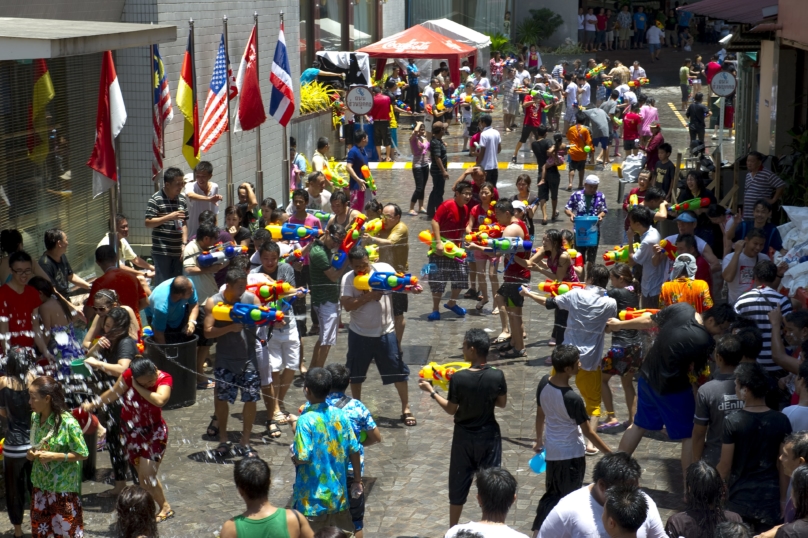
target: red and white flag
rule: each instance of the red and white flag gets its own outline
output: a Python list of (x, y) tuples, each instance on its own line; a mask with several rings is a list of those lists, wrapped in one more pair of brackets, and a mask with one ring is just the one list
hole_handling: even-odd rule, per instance
[(112, 57), (111, 51), (106, 51), (103, 55), (97, 113), (95, 146), (87, 165), (94, 170), (93, 175), (93, 186), (94, 198), (105, 192), (118, 183), (118, 179), (114, 141), (124, 126), (127, 116)]
[(236, 79), (236, 85), (238, 92), (238, 101), (235, 113), (234, 132), (247, 131), (254, 129), (263, 123), (267, 117), (263, 106), (258, 75), (258, 53), (256, 45), (256, 27), (254, 26), (241, 61)]

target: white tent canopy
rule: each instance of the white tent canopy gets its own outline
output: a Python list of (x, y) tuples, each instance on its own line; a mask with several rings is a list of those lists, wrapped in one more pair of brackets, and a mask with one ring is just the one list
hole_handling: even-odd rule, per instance
[(491, 43), (490, 38), (486, 35), (448, 19), (447, 18), (424, 21), (421, 25), (433, 31), (441, 34), (460, 42), (477, 48), (476, 61), (476, 65), (480, 66), (487, 70), (490, 55), (489, 51)]

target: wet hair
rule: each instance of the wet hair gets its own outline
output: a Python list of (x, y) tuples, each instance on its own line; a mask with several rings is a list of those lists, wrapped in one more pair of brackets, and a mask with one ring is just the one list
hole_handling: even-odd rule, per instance
[(562, 245), (562, 249), (564, 243), (570, 248), (574, 248), (575, 244), (575, 236), (572, 230), (567, 229), (561, 230)]
[(563, 345), (556, 346), (551, 355), (551, 361), (554, 370), (559, 373), (563, 373), (568, 368), (572, 368), (574, 369), (580, 359), (580, 353), (577, 347), (572, 345), (562, 344)]
[(784, 446), (788, 445), (792, 446), (791, 450), (797, 458), (803, 457), (807, 463), (808, 461), (808, 431), (797, 431), (799, 432), (794, 432), (788, 435), (783, 442)]
[(723, 509), (723, 500), (726, 490), (722, 479), (716, 468), (702, 460), (692, 463), (686, 470), (686, 509), (696, 521), (702, 532), (700, 536), (704, 538), (713, 538), (716, 526), (720, 523), (726, 521)]
[(285, 213), (286, 212), (282, 209), (278, 208), (271, 211), (269, 217), (269, 222), (276, 223), (281, 222), (282, 218)]
[(117, 292), (111, 289), (100, 289), (94, 296), (94, 304), (100, 301), (104, 303), (108, 302), (111, 304), (117, 303), (120, 304), (119, 298)]
[(33, 380), (30, 387), (35, 389), (40, 398), (51, 397), (51, 410), (55, 418), (55, 422), (54, 427), (56, 432), (61, 428), (62, 422), (62, 414), (69, 410), (66, 403), (64, 390), (60, 383), (52, 377), (48, 375), (44, 375)]
[(217, 214), (210, 210), (203, 210), (199, 215), (197, 224), (209, 223), (214, 226), (217, 219)]
[(310, 368), (304, 377), (304, 388), (307, 388), (315, 398), (321, 399), (326, 397), (331, 392), (332, 380), (330, 372), (324, 368)]
[(5, 229), (0, 232), (0, 250), (7, 254), (10, 254), (17, 251), (23, 242), (22, 234), (16, 229)]
[(95, 251), (95, 260), (98, 265), (100, 265), (103, 263), (116, 263), (118, 258), (116, 254), (115, 249), (112, 245), (103, 245), (98, 247)]
[(697, 252), (697, 243), (694, 234), (682, 234), (677, 237), (676, 243), (683, 243), (688, 250)]
[(453, 190), (457, 193), (462, 193), (463, 190), (468, 189), (473, 189), (471, 182), (465, 180), (461, 180), (463, 181), (458, 182)]
[(562, 233), (557, 229), (547, 229), (544, 234), (547, 238), (553, 245), (554, 249), (560, 253), (563, 249), (563, 244)]
[(307, 190), (302, 188), (298, 188), (296, 189), (295, 189), (292, 195), (292, 199), (293, 201), (295, 197), (302, 197), (307, 204), (309, 201), (309, 194)]
[(713, 318), (715, 324), (720, 325), (727, 323), (731, 323), (736, 320), (737, 315), (732, 305), (724, 303), (712, 307), (702, 313), (702, 317), (705, 323), (707, 319)]
[[(760, 355), (764, 344), (762, 333), (756, 325), (754, 326), (745, 326), (735, 329), (731, 326), (731, 332), (737, 336), (741, 342), (744, 355), (744, 357), (755, 359)], [(739, 318), (741, 320), (747, 321), (746, 318)]]
[(344, 237), (346, 232), (344, 226), (340, 224), (336, 223), (332, 223), (332, 224), (328, 226), (327, 231), (332, 238), (339, 237)]
[(264, 242), (259, 249), (259, 257), (264, 256), (262, 255), (269, 252), (274, 253), (280, 256), (280, 248), (278, 244), (274, 241), (270, 239)]
[(219, 228), (211, 224), (206, 223), (201, 225), (197, 228), (196, 239), (201, 240), (207, 238), (218, 239), (220, 231)]
[(640, 489), (636, 487), (624, 486), (612, 486), (606, 492), (606, 497), (604, 507), (605, 512), (611, 517), (620, 528), (631, 533), (635, 533), (644, 523), (647, 518), (648, 512), (648, 503)]
[(375, 197), (367, 202), (364, 207), (364, 212), (370, 212), (377, 213), (381, 214), (384, 206)]
[(213, 165), (208, 161), (200, 161), (193, 170), (196, 172), (200, 172), (208, 174), (213, 174)]
[(268, 240), (271, 240), (271, 235), (269, 231), (262, 227), (255, 230), (253, 234), (253, 241), (256, 242), (260, 241), (262, 243)]
[[(332, 194), (331, 200), (332, 204), (335, 201), (342, 203), (343, 205), (347, 205), (349, 200), (348, 195), (342, 190), (338, 190)], [(350, 206), (349, 209), (350, 211)]]
[(44, 242), (46, 250), (51, 250), (57, 246), (58, 242), (63, 239), (64, 233), (62, 230), (54, 228), (55, 229), (48, 229), (44, 234)]
[(366, 249), (362, 245), (357, 245), (350, 250), (348, 254), (348, 260), (361, 260), (369, 256)]
[(150, 359), (139, 356), (132, 360), (129, 367), (131, 369), (133, 380), (147, 375), (153, 375), (157, 374), (158, 370), (155, 364)]
[(477, 472), (476, 478), (478, 494), (480, 498), (480, 505), (483, 513), (489, 517), (504, 519), (513, 503), (517, 489), (517, 482), (511, 473), (501, 467), (490, 467)]
[(242, 269), (230, 269), (226, 274), (226, 279), (225, 281), (227, 285), (233, 284), (241, 280), (247, 280), (247, 273)]
[(758, 228), (752, 228), (747, 234), (745, 238), (747, 242), (753, 239), (757, 238), (761, 239), (766, 240), (766, 237), (762, 229)]
[(749, 526), (742, 522), (738, 522), (724, 521), (717, 526), (713, 535), (713, 538), (753, 538), (753, 534)]
[(791, 480), (794, 505), (796, 512), (796, 519), (803, 519), (808, 517), (808, 466), (802, 465), (794, 469)]
[(759, 398), (765, 397), (770, 388), (767, 375), (765, 370), (759, 363), (740, 363), (735, 370), (735, 377), (739, 386), (746, 389), (751, 392), (754, 397)]
[(593, 285), (605, 288), (609, 282), (609, 272), (608, 268), (601, 264), (589, 264), (587, 271), (588, 279), (591, 279)]
[(128, 311), (121, 307), (114, 307), (108, 311), (104, 322), (106, 325), (106, 319), (111, 319), (113, 322), (113, 327), (105, 335), (110, 343), (109, 348), (101, 350), (108, 363), (114, 364), (118, 361), (117, 352), (118, 345), (123, 338), (127, 338), (131, 321), (129, 315)]
[(641, 468), (638, 462), (626, 452), (615, 452), (604, 455), (595, 465), (592, 476), (592, 480), (595, 484), (602, 480), (607, 488), (618, 485), (637, 486), (641, 475)]
[[(47, 279), (38, 276), (34, 276), (28, 281), (27, 285), (32, 287), (49, 298), (55, 296), (55, 290), (51, 282)], [(57, 298), (57, 301), (68, 320), (72, 319), (72, 314), (70, 309), (64, 301)]]
[(658, 188), (654, 186), (650, 186), (646, 191), (645, 195), (644, 200), (648, 202), (663, 200), (666, 196), (664, 192)]
[(9, 378), (14, 379), (21, 383), (25, 387), (26, 385), (26, 377), (33, 367), (34, 363), (34, 359), (32, 351), (28, 348), (14, 346), (9, 349), (6, 355), (5, 365), (5, 376)]
[(137, 538), (141, 536), (155, 537), (159, 536), (156, 519), (157, 511), (154, 499), (150, 493), (138, 485), (129, 485), (124, 488), (117, 497), (115, 509), (117, 515), (118, 537), (123, 538)]
[(645, 228), (649, 228), (653, 225), (654, 217), (653, 211), (647, 207), (638, 205), (638, 206), (632, 208), (628, 213), (629, 221), (638, 223)]
[(320, 176), (323, 176), (323, 173), (319, 171), (314, 171), (307, 176), (307, 184), (311, 184), (317, 182)]
[(397, 204), (391, 202), (383, 205), (383, 209), (387, 207), (392, 207), (394, 212), (395, 216), (399, 217), (403, 214), (402, 213), (401, 207)]
[(515, 211), (511, 201), (505, 200), (499, 200), (495, 205), (495, 210), (510, 213), (508, 214), (513, 215)]
[(344, 392), (348, 387), (350, 383), (350, 370), (344, 365), (337, 363), (331, 363), (324, 368), (331, 374), (331, 392)]
[(736, 335), (730, 334), (726, 334), (719, 337), (716, 341), (716, 346), (715, 350), (716, 354), (721, 356), (725, 364), (729, 366), (735, 367), (739, 365), (743, 357), (743, 350), (741, 341)]
[(484, 360), (487, 356), (490, 348), (490, 339), (487, 333), (482, 328), (473, 328), (465, 332), (464, 341), (470, 348), (474, 349), (478, 356), (482, 357)]
[(778, 279), (777, 267), (771, 260), (762, 260), (755, 265), (753, 271), (753, 276), (755, 280), (761, 283), (769, 285), (774, 283)]
[(163, 180), (164, 184), (174, 183), (173, 182), (178, 179), (184, 179), (184, 175), (182, 171), (178, 168), (174, 167), (169, 167), (171, 168), (166, 169), (164, 173)]
[(268, 497), (271, 480), (271, 471), (269, 466), (265, 461), (258, 457), (240, 459), (234, 466), (234, 481), (236, 486), (248, 500), (258, 500)]

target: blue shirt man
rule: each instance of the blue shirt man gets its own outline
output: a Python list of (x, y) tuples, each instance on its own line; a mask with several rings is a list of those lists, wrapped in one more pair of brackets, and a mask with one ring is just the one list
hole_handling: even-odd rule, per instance
[(191, 281), (182, 275), (174, 278), (166, 280), (156, 287), (149, 298), (149, 304), (152, 314), (151, 326), (154, 333), (154, 338), (157, 343), (165, 343), (165, 333), (179, 333), (184, 331), (186, 335), (192, 334), (196, 325), (199, 311), (197, 294)]
[(644, 30), (646, 25), (647, 15), (642, 12), (636, 12), (633, 17), (635, 25), (638, 30)]
[(300, 82), (301, 86), (308, 84), (314, 81), (320, 73), (320, 69), (314, 68), (313, 67), (304, 70), (301, 74), (300, 78)]
[(418, 85), (418, 76), (419, 72), (418, 68), (415, 64), (413, 59), (409, 59), (408, 62), (409, 62), (406, 68), (408, 80), (409, 85)]
[[(368, 156), (365, 150), (368, 140), (366, 134), (362, 131), (357, 131), (355, 144), (348, 153), (346, 160), (349, 166), (351, 166), (357, 177), (363, 178), (361, 170), (362, 166), (366, 166), (368, 163)], [(360, 186), (351, 175), (349, 189), (352, 190), (359, 190)]]
[(680, 32), (685, 28), (689, 27), (693, 14), (692, 12), (680, 11), (678, 21), (678, 25), (680, 28)]

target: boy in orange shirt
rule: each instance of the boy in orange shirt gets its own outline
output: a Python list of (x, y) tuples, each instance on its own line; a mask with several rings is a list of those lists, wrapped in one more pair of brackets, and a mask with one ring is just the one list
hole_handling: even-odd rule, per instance
[(568, 129), (566, 136), (570, 143), (568, 154), (570, 158), (569, 184), (566, 190), (571, 191), (575, 171), (578, 171), (579, 177), (578, 190), (582, 189), (586, 162), (588, 155), (584, 148), (589, 147), (591, 152), (592, 138), (588, 128), (583, 125), (588, 118), (580, 109), (576, 114), (576, 124)]

